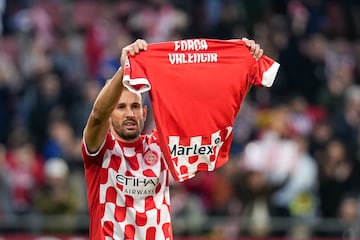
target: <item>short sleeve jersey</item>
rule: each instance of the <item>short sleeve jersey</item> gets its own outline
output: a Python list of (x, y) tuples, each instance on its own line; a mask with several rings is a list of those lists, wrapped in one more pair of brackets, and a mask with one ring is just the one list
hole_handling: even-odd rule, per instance
[(90, 219), (90, 227), (89, 234), (91, 240), (133, 240), (156, 239), (171, 240), (172, 236), (170, 217), (169, 180), (168, 171), (162, 159), (162, 154), (158, 142), (157, 134), (155, 131), (149, 135), (143, 135), (137, 142), (129, 144), (115, 139), (109, 132), (103, 145), (97, 153), (91, 154), (87, 151), (84, 139), (82, 145), (82, 152), (85, 168), (85, 174), (88, 193), (88, 203)]
[(271, 86), (277, 74), (279, 64), (267, 56), (263, 56), (256, 62), (243, 40), (190, 39), (183, 40), (149, 44), (148, 49), (133, 56), (129, 56), (125, 66), (123, 84), (131, 90), (139, 92), (150, 91), (155, 122), (160, 138), (160, 145), (173, 176), (176, 181), (182, 181), (193, 177), (200, 170), (211, 171), (227, 162), (230, 150), (234, 120), (240, 108), (241, 103), (252, 86)]

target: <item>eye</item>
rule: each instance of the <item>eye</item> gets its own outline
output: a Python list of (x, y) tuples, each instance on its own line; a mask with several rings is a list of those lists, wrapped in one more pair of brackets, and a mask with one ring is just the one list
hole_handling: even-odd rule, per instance
[(122, 104), (118, 104), (120, 105), (117, 105), (117, 109), (124, 109), (126, 106)]
[(133, 109), (140, 109), (141, 106), (138, 104), (134, 104), (133, 107)]

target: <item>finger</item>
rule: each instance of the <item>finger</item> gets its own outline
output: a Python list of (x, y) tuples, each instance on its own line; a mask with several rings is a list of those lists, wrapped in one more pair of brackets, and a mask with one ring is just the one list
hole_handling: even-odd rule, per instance
[(253, 40), (247, 39), (245, 42), (246, 44), (249, 48), (252, 53), (254, 50), (255, 45), (255, 41)]
[(260, 49), (259, 59), (260, 58), (263, 56), (264, 52), (264, 50), (262, 49)]
[(123, 54), (125, 55), (129, 55), (127, 54), (131, 55), (134, 55), (135, 53), (135, 52), (132, 46), (130, 46), (132, 45), (128, 46), (123, 49)]
[(129, 53), (130, 48), (131, 47), (127, 46), (123, 48), (122, 51), (122, 55), (127, 55), (128, 51)]
[(260, 45), (259, 44), (255, 44), (254, 49), (254, 56), (257, 56), (257, 58), (260, 51)]
[(246, 46), (250, 47), (250, 43), (249, 42), (250, 40), (248, 38), (244, 37), (241, 39), (245, 42)]
[(250, 46), (250, 51), (253, 55), (255, 53), (256, 49), (256, 45), (254, 40), (250, 40), (249, 42)]
[(136, 53), (138, 53), (142, 50), (146, 50), (147, 48), (147, 44), (145, 40), (141, 39), (137, 39), (132, 45), (133, 48)]
[(263, 48), (262, 50), (260, 47), (258, 47), (254, 54), (254, 58), (256, 58), (256, 60), (257, 60), (262, 57), (264, 50), (263, 52)]
[(134, 54), (141, 52), (140, 51), (140, 49), (138, 43), (136, 43), (132, 45), (132, 50)]
[(138, 47), (139, 47), (140, 50), (146, 50), (148, 45), (146, 41), (142, 39), (138, 39), (136, 42)]

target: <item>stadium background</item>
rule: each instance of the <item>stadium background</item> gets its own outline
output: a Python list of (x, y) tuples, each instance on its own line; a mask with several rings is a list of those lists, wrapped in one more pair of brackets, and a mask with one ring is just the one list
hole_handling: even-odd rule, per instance
[[(80, 151), (81, 133), (92, 104), (100, 88), (118, 67), (119, 49), (138, 38), (143, 38), (150, 42), (199, 37), (226, 39), (248, 37), (260, 43), (266, 54), (279, 62), (281, 66), (276, 82), (271, 89), (252, 88), (235, 122), (234, 140), (229, 164), (213, 173), (201, 174), (192, 181), (172, 185), (172, 200), (174, 232), (177, 239), (238, 239), (242, 237), (324, 239), (360, 239), (359, 211), (360, 141), (360, 2), (355, 0), (111, 0), (0, 0), (0, 239), (43, 239), (39, 236), (60, 236), (59, 239), (86, 239), (88, 223), (85, 186)], [(154, 127), (154, 122), (149, 118), (145, 132)], [(295, 146), (301, 150), (295, 158), (292, 154)]]

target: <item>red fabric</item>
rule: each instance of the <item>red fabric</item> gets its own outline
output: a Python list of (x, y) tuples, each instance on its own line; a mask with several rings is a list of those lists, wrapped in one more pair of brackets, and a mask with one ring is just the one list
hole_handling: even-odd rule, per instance
[(271, 86), (278, 70), (279, 64), (264, 55), (260, 60), (256, 61), (243, 41), (239, 40), (235, 41), (207, 39), (194, 39), (150, 44), (147, 50), (129, 58), (125, 66), (124, 85), (133, 91), (143, 92), (151, 89), (150, 94), (152, 102), (156, 126), (159, 132), (160, 145), (173, 176), (176, 181), (183, 181), (192, 177), (200, 170), (211, 171), (227, 162), (232, 138), (232, 130), (235, 118), (242, 102), (251, 86)]

